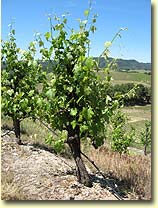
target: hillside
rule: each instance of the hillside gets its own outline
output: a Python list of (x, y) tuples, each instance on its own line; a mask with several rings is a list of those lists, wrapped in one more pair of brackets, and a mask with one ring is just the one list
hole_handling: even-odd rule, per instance
[[(22, 137), (23, 145), (18, 145), (16, 142), (15, 136), (13, 132), (7, 136), (6, 133), (10, 128), (9, 126), (3, 124), (2, 128), (1, 147), (1, 174), (2, 178), (1, 187), (2, 192), (1, 195), (2, 200), (118, 200), (117, 196), (121, 197), (125, 200), (138, 200), (142, 199), (147, 200), (151, 199), (151, 160), (150, 153), (148, 156), (144, 156), (142, 152), (135, 148), (131, 149), (132, 154), (128, 155), (122, 155), (121, 158), (119, 153), (111, 151), (106, 144), (98, 150), (89, 147), (83, 146), (83, 150), (95, 163), (100, 169), (106, 178), (103, 178), (95, 168), (86, 160), (85, 161), (87, 168), (93, 182), (93, 188), (86, 187), (79, 183), (77, 181), (75, 164), (71, 156), (69, 158), (70, 150), (68, 149), (63, 156), (55, 154), (52, 148), (43, 143), (45, 133), (46, 135), (45, 129), (33, 122), (28, 120), (28, 119), (22, 123)], [(28, 128), (25, 131), (26, 123)], [(129, 114), (133, 117), (133, 112)], [(9, 119), (6, 123), (10, 124)], [(116, 191), (118, 195), (112, 191)]]
[(75, 166), (74, 161), (63, 158), (60, 156), (53, 154), (48, 151), (41, 149), (30, 144), (25, 144), (20, 146), (16, 144), (16, 142), (8, 136), (3, 137), (1, 142), (2, 146), (2, 154), (1, 158), (2, 166), (2, 176), (3, 180), (1, 185), (2, 189), (2, 200), (118, 200), (111, 192), (110, 188), (107, 186), (106, 181), (99, 176), (95, 175), (95, 177), (91, 172), (91, 176), (93, 179), (93, 187), (91, 188), (86, 187), (81, 184), (77, 182), (75, 174)]
[(139, 62), (135, 60), (130, 60), (118, 59), (117, 61), (119, 69), (123, 69), (136, 70), (142, 70), (140, 69), (144, 70), (142, 69), (147, 70), (151, 70), (151, 63), (147, 63)]
[[(139, 62), (135, 60), (129, 60), (121, 59), (117, 59), (118, 69), (121, 70), (145, 70), (150, 71), (151, 69), (151, 63), (147, 63)], [(100, 58), (100, 67), (103, 68), (107, 65), (106, 64), (104, 57)], [(47, 61), (43, 62), (40, 60), (39, 59), (39, 63), (41, 63), (44, 69), (48, 66), (48, 62)], [(3, 63), (1, 63), (2, 69), (5, 68), (5, 64)], [(95, 60), (98, 60), (98, 57), (94, 57)], [(109, 58), (110, 62), (112, 59), (113, 58)], [(53, 60), (52, 62), (52, 66), (54, 64)], [(49, 69), (48, 71), (50, 71)]]
[[(145, 63), (139, 62), (135, 60), (129, 60), (121, 59), (117, 59), (118, 70), (128, 70), (126, 71), (135, 70), (142, 70), (151, 71), (151, 63)], [(102, 58), (104, 57), (100, 58), (100, 62), (99, 66), (102, 68), (104, 68), (106, 66), (106, 62), (104, 58)], [(39, 59), (39, 63), (41, 63), (44, 69), (48, 66), (48, 62), (43, 62), (40, 60)], [(98, 57), (94, 57), (95, 60), (98, 60)], [(109, 58), (110, 61), (112, 61), (112, 58)], [(55, 64), (53, 62), (53, 60), (51, 64)], [(52, 71), (50, 70), (52, 69), (48, 70), (48, 72)]]
[[(151, 63), (145, 63), (139, 62), (135, 60), (129, 60), (121, 59), (117, 59), (118, 69), (121, 70), (151, 70)], [(104, 58), (100, 58), (100, 67), (103, 68), (106, 66), (106, 62)], [(94, 57), (95, 60), (99, 59), (97, 58), (99, 57)], [(109, 58), (110, 61), (112, 61), (112, 58)]]
[[(77, 182), (77, 180), (74, 161), (70, 155), (70, 149), (66, 146), (63, 153), (59, 155), (55, 154), (53, 148), (45, 143), (45, 139), (50, 132), (38, 122), (35, 122), (29, 119), (25, 119), (21, 124), (21, 138), (24, 145), (16, 145), (15, 134), (11, 131), (9, 135), (3, 135), (12, 129), (12, 120), (4, 117), (2, 119), (1, 159), (1, 175), (3, 179), (1, 183), (2, 197), (3, 200), (117, 200), (116, 196), (112, 193), (112, 189), (108, 186), (107, 181), (112, 185), (119, 194), (121, 194), (124, 200), (151, 200), (151, 156), (150, 152), (147, 156), (143, 156), (143, 147), (133, 143), (131, 148), (129, 150), (131, 154), (123, 154), (121, 157), (119, 153), (110, 151), (108, 138), (104, 146), (99, 149), (95, 149), (86, 143), (82, 147), (83, 152), (87, 154), (90, 158), (100, 169), (106, 177), (106, 180), (102, 177), (90, 163), (85, 159), (85, 163), (90, 174), (93, 180), (93, 187), (91, 188), (85, 187)], [(129, 117), (129, 124), (136, 127), (137, 132), (136, 139), (137, 143), (140, 139), (139, 134), (144, 126), (145, 121), (151, 119), (151, 106), (135, 106), (133, 107), (124, 108), (123, 110)]]

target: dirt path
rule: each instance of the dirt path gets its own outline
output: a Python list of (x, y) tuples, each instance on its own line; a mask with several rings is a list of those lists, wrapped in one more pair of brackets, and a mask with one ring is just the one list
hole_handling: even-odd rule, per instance
[(138, 122), (142, 121), (146, 121), (146, 119), (145, 118), (133, 117), (132, 120), (128, 121), (128, 123), (134, 123), (140, 121)]

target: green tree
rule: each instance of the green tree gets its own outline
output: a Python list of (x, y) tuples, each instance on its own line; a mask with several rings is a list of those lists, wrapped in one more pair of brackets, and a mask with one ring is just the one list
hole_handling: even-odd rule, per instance
[(145, 85), (139, 84), (138, 85), (137, 83), (136, 88), (134, 83), (127, 83), (123, 84), (117, 84), (113, 86), (109, 89), (109, 95), (110, 93), (111, 97), (116, 96), (114, 95), (118, 93), (122, 94), (126, 94), (127, 93), (131, 90), (135, 88), (135, 95), (130, 98), (128, 97), (124, 97), (124, 105), (128, 106), (131, 105), (143, 105), (150, 104), (151, 102), (151, 88), (143, 86)]
[(150, 89), (141, 84), (139, 84), (137, 89), (136, 92), (136, 97), (135, 98), (136, 102), (135, 100), (136, 104), (138, 104), (143, 105), (149, 103), (150, 99)]
[(27, 117), (34, 115), (38, 105), (40, 101), (39, 93), (37, 89), (37, 85), (42, 79), (45, 75), (41, 70), (40, 66), (34, 58), (36, 53), (35, 42), (31, 42), (29, 46), (27, 51), (23, 51), (17, 47), (16, 42), (15, 35), (15, 31), (11, 25), (9, 36), (9, 40), (2, 42), (2, 61), (4, 68), (2, 69), (1, 84), (2, 108), (2, 112), (3, 114), (12, 118), (13, 122), (14, 129), (18, 144), (21, 144), (20, 133), (20, 124), (21, 120)]
[[(86, 169), (81, 156), (81, 151), (80, 147), (81, 139), (90, 137), (92, 143), (96, 148), (102, 145), (106, 137), (106, 126), (114, 111), (119, 105), (118, 100), (114, 99), (112, 100), (107, 92), (110, 85), (111, 78), (108, 65), (104, 70), (104, 76), (101, 78), (97, 72), (102, 69), (98, 68), (99, 63), (89, 56), (89, 49), (90, 41), (89, 36), (92, 31), (93, 34), (96, 29), (95, 25), (96, 19), (96, 14), (92, 17), (90, 22), (88, 22), (91, 8), (90, 8), (84, 12), (85, 20), (79, 20), (79, 30), (76, 31), (68, 26), (67, 19), (63, 14), (60, 18), (55, 15), (55, 24), (50, 16), (49, 18), (50, 24), (50, 31), (45, 33), (45, 39), (50, 43), (50, 47), (45, 47), (44, 41), (42, 40), (41, 36), (37, 36), (37, 39), (41, 48), (40, 51), (44, 60), (53, 61), (52, 72), (49, 76), (50, 81), (44, 84), (43, 91), (43, 101), (46, 105), (43, 105), (43, 111), (40, 116), (46, 120), (51, 125), (54, 130), (59, 130), (63, 136), (63, 130), (66, 132), (64, 140), (63, 137), (56, 138), (55, 146), (59, 149), (65, 141), (69, 145), (77, 167), (77, 176), (79, 181), (87, 186), (91, 186), (92, 184), (90, 177)], [(111, 43), (107, 47), (107, 43), (102, 54), (106, 59), (107, 56), (108, 48), (110, 47)]]

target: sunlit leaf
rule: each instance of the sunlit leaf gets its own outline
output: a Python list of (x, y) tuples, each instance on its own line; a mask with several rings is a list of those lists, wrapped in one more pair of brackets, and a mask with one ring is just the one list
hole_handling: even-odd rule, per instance
[(76, 116), (77, 112), (77, 108), (72, 108), (70, 112), (70, 115), (75, 116)]
[(71, 123), (73, 129), (75, 129), (75, 128), (77, 124), (76, 120), (73, 120)]
[(108, 94), (106, 97), (106, 104), (107, 104), (112, 100), (110, 96)]
[(104, 44), (106, 48), (110, 47), (112, 45), (111, 41), (106, 41), (108, 42), (104, 42), (106, 43)]
[(88, 21), (87, 20), (83, 20), (82, 22), (83, 24), (87, 24)]
[(14, 91), (15, 90), (11, 89), (7, 91), (7, 94), (11, 96), (14, 92)]
[(45, 36), (46, 40), (48, 41), (51, 36), (51, 33), (50, 32), (46, 32), (44, 36)]
[(85, 16), (88, 16), (89, 14), (89, 10), (85, 10), (84, 13)]

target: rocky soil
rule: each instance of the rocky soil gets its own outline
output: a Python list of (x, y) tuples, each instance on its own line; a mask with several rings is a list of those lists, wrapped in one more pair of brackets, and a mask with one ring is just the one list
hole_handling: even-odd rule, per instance
[(101, 176), (92, 174), (93, 182), (93, 187), (91, 188), (86, 187), (78, 183), (75, 173), (75, 165), (73, 161), (63, 158), (59, 156), (41, 148), (32, 146), (31, 144), (18, 145), (9, 135), (2, 137), (1, 142), (1, 158), (2, 184), (4, 183), (3, 178), (8, 177), (6, 176), (12, 174), (11, 185), (16, 186), (22, 195), (23, 197), (18, 198), (14, 192), (15, 197), (8, 197), (3, 196), (3, 200), (22, 200), (119, 200), (111, 192), (105, 181)]

